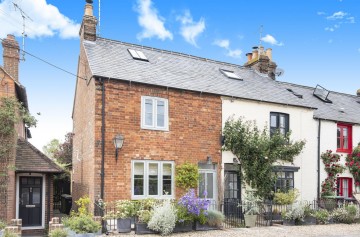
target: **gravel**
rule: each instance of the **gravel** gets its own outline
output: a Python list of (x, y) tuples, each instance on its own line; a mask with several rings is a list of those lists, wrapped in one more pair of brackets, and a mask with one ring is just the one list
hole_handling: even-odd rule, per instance
[[(215, 236), (228, 237), (249, 237), (247, 236), (256, 237), (294, 237), (313, 236), (326, 237), (330, 236), (335, 237), (356, 237), (360, 236), (360, 224), (353, 224), (349, 225), (345, 224), (334, 224), (330, 225), (323, 225), (301, 226), (283, 226), (281, 225), (269, 227), (241, 228), (226, 229), (222, 230), (210, 231), (198, 231), (183, 233), (179, 233), (173, 234), (170, 236), (202, 237), (200, 236), (208, 237)], [(110, 236), (121, 236), (125, 237), (134, 236), (138, 237), (142, 235), (137, 235), (133, 232), (126, 234), (110, 234)], [(143, 235), (144, 237), (159, 236), (161, 235), (154, 235)]]

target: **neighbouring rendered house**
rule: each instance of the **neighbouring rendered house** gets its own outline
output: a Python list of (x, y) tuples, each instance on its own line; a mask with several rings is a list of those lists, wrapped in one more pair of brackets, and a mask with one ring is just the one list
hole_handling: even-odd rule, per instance
[[(31, 144), (27, 138), (31, 138), (29, 129), (25, 127), (24, 123), (20, 122), (19, 124), (15, 124), (16, 129), (16, 133), (13, 138), (13, 149), (8, 153), (0, 157), (0, 165), (1, 173), (0, 180), (1, 184), (0, 189), (0, 219), (9, 222), (13, 219), (22, 219), (22, 224), (21, 230), (23, 234), (43, 234), (47, 225), (53, 214), (53, 208), (52, 204), (53, 200), (53, 175), (62, 172), (62, 169)], [(4, 66), (0, 68), (0, 98), (5, 97), (16, 97), (28, 111), (28, 104), (26, 90), (19, 80), (19, 46), (13, 35), (9, 35), (2, 41), (3, 51), (3, 60)]]
[[(273, 171), (279, 173), (279, 182), (282, 183), (282, 174), (293, 175), (292, 186), (300, 190), (303, 199), (315, 199), (317, 191), (317, 125), (314, 119), (316, 106), (288, 91), (285, 85), (274, 80), (276, 66), (271, 57), (271, 50), (264, 51), (261, 47), (256, 57), (243, 66), (236, 65), (178, 53), (97, 37), (96, 32), (97, 21), (93, 14), (91, 4), (86, 4), (84, 17), (80, 31), (80, 52), (73, 110), (73, 159), (72, 192), (74, 201), (84, 195), (88, 195), (93, 202), (101, 198), (106, 202), (121, 199), (164, 198), (178, 198), (182, 193), (175, 185), (175, 167), (186, 162), (197, 164), (201, 178), (199, 182), (199, 195), (206, 189), (208, 198), (216, 204), (227, 198), (241, 198), (240, 180), (237, 174), (238, 167), (231, 152), (222, 152), (222, 129), (225, 122), (231, 116), (255, 120), (260, 127), (265, 125), (273, 129), (293, 130), (293, 140), (306, 139), (307, 146), (293, 164), (280, 165)], [(113, 142), (118, 139), (122, 141), (121, 146), (117, 150)]]

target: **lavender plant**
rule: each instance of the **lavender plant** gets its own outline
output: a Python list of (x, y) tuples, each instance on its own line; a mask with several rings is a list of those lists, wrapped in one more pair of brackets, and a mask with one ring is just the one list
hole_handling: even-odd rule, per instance
[[(185, 207), (189, 216), (195, 221), (199, 221), (201, 224), (205, 224), (207, 220), (207, 210), (211, 201), (197, 197), (194, 189), (190, 189), (178, 202), (179, 205)], [(181, 222), (181, 219), (177, 221)]]

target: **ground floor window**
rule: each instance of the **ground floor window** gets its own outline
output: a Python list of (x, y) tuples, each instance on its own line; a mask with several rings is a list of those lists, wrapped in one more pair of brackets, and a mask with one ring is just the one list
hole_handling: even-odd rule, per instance
[(290, 190), (294, 189), (294, 173), (298, 171), (299, 167), (283, 166), (275, 166), (274, 169), (275, 176), (277, 177), (274, 189), (276, 193), (277, 192), (287, 192)]
[(199, 177), (198, 194), (200, 198), (205, 198), (210, 200), (211, 202), (211, 206), (216, 204), (217, 196), (217, 178), (216, 165), (210, 164), (201, 164), (200, 162), (199, 167)]
[(137, 198), (144, 198), (151, 197), (155, 198), (174, 197), (174, 162), (170, 161), (132, 161), (132, 197), (136, 199)]
[(352, 178), (346, 177), (341, 177), (337, 179), (337, 191), (338, 196), (341, 196), (345, 198), (351, 198), (352, 196)]

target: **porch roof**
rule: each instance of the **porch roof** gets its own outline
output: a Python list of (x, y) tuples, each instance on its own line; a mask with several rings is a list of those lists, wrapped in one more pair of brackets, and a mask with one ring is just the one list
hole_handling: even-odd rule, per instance
[(16, 163), (15, 161), (16, 172), (27, 172), (48, 173), (62, 173), (63, 171), (58, 165), (40, 151), (25, 139), (19, 138), (17, 142), (16, 155)]

